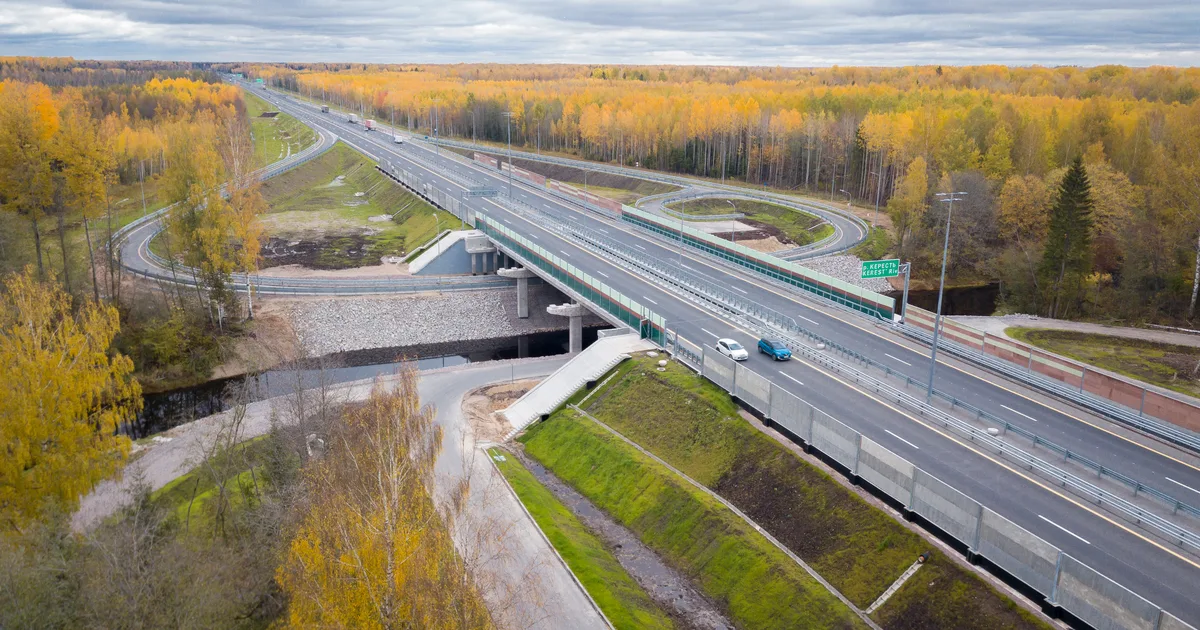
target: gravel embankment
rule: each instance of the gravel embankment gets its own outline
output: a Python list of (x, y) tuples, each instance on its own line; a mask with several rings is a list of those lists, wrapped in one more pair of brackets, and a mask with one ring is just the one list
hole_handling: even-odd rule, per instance
[(281, 313), (289, 319), (307, 356), (317, 356), (348, 351), (499, 338), (567, 328), (568, 319), (545, 313), (545, 305), (560, 296), (548, 292), (545, 287), (531, 288), (530, 319), (516, 318), (515, 290), (474, 291), (389, 297), (362, 297), (297, 301), (282, 308)]
[(852, 255), (836, 255), (799, 261), (796, 263), (802, 266), (854, 284), (872, 291), (883, 293), (893, 289), (889, 282), (883, 278), (861, 279), (861, 259)]

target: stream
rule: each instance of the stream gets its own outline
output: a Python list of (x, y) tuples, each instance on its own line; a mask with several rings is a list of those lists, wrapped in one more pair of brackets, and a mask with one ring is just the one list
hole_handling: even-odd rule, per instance
[[(404, 363), (413, 363), (419, 371), (485, 361), (553, 356), (567, 353), (569, 334), (565, 329), (514, 337), (465, 342), (456, 342), (376, 349), (340, 353), (308, 361), (309, 369), (276, 369), (249, 375), (214, 380), (198, 385), (143, 395), (144, 407), (133, 423), (121, 429), (134, 440), (162, 432), (180, 424), (230, 409), (233, 396), (242, 385), (249, 386), (249, 402), (291, 393), (299, 377), (306, 388), (317, 386), (324, 371), (326, 382), (343, 383), (372, 378), (391, 373)], [(584, 348), (596, 341), (599, 328), (584, 328)], [(325, 365), (323, 370), (315, 366)]]

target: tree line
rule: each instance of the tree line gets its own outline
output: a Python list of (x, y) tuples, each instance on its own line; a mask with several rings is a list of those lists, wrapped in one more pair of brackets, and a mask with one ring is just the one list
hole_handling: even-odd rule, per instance
[[(1200, 134), (1200, 69), (1163, 67), (1009, 68), (1003, 66), (809, 69), (624, 66), (270, 64), (225, 66), (276, 85), (417, 130), (485, 142), (511, 142), (524, 149), (560, 152), (585, 158), (804, 192), (830, 200), (885, 206), (892, 253), (913, 260), (917, 277), (935, 278), (942, 244), (933, 237), (946, 212), (933, 195), (952, 183), (973, 193), (962, 207), (964, 222), (952, 225), (951, 280), (958, 283), (1002, 282), (1005, 309), (1072, 317), (1188, 319), (1193, 317), (1200, 233), (1197, 138)], [(1033, 271), (1041, 266), (1055, 193), (1070, 166), (1081, 157), (1089, 178), (1093, 203), (1087, 254), (1068, 297), (1062, 281), (1047, 286)]]

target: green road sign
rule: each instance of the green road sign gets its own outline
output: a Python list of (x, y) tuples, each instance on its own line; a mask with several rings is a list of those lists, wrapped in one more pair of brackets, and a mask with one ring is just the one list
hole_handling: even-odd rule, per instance
[(865, 279), (874, 278), (886, 278), (898, 276), (900, 263), (899, 259), (883, 259), (885, 260), (866, 261), (862, 261), (861, 274), (861, 278)]

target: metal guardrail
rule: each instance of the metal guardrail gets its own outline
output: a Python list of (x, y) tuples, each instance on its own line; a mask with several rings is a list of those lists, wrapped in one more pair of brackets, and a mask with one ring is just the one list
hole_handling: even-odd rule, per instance
[[(667, 264), (661, 259), (650, 259), (599, 233), (579, 225), (560, 223), (550, 215), (518, 201), (504, 199), (518, 214), (531, 215), (539, 224), (579, 243), (626, 268), (632, 267), (683, 293), (686, 298), (712, 310), (714, 306), (722, 315), (731, 316), (741, 324), (765, 336), (781, 337), (798, 354), (854, 380), (856, 384), (867, 387), (895, 402), (913, 410), (1031, 470), (1133, 521), (1154, 529), (1179, 544), (1200, 552), (1200, 536), (1156, 514), (1053, 464), (1002, 440), (888, 383), (838, 360), (822, 351), (827, 346), (868, 365), (879, 365), (863, 355), (843, 347), (796, 324), (793, 318), (763, 306), (707, 279)], [(820, 344), (817, 349), (798, 340), (799, 336)], [(1147, 487), (1135, 481), (1134, 489)], [(1184, 503), (1173, 501), (1174, 510)], [(1155, 498), (1167, 495), (1157, 491)], [(887, 376), (894, 373), (887, 367)], [(906, 384), (913, 382), (906, 376)]]
[[(940, 336), (938, 345), (940, 349), (1062, 398), (1134, 428), (1151, 434), (1200, 453), (1200, 435), (1168, 423), (1158, 421), (1137, 413), (1130, 409), (1053, 379), (1028, 370), (1023, 370), (1011, 363), (985, 353), (977, 351)], [(932, 334), (912, 325), (904, 324), (897, 328), (905, 334), (928, 344), (932, 344)]]
[(1086, 565), (1051, 544), (788, 391), (753, 370), (672, 333), (667, 336), (673, 356), (705, 378), (763, 415), (766, 425), (822, 454), (844, 468), (849, 479), (865, 481), (884, 495), (966, 547), (968, 557), (980, 555), (1045, 598), (1048, 605), (1067, 611), (1092, 627), (1117, 630), (1129, 628), (1195, 630), (1182, 619)]
[[(750, 189), (711, 182), (696, 181), (683, 177), (666, 175), (630, 168), (516, 151), (511, 154), (518, 158), (557, 164), (599, 172), (605, 172), (630, 177), (685, 187), (700, 186), (776, 203), (800, 203), (809, 206), (819, 214), (832, 213), (857, 224), (864, 231), (864, 241), (869, 232), (866, 222), (852, 214), (826, 204), (809, 201), (800, 201), (785, 195), (760, 193)], [(500, 151), (496, 148), (441, 138), (429, 138), (427, 142), (458, 148), (483, 151), (494, 153)], [(858, 241), (838, 250), (847, 249), (862, 241)]]

